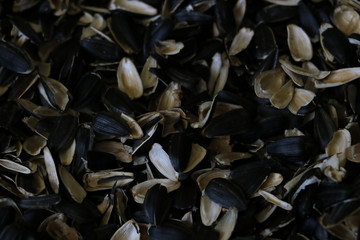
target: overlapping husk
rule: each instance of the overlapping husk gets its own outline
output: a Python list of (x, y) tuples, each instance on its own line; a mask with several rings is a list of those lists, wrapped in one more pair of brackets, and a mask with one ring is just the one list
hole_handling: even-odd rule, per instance
[(359, 104), (359, 5), (356, 1), (344, 0), (340, 2), (285, 0), (249, 1), (153, 1), (131, 0), (91, 1), (31, 1), (4, 2), (1, 6), (0, 85), (0, 239), (135, 239), (221, 240), (234, 239), (356, 239), (359, 234), (359, 158), (360, 129), (358, 124)]

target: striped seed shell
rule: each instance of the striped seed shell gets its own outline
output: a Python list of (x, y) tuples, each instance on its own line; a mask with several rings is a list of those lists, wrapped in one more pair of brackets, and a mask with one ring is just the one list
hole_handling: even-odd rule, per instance
[(236, 207), (240, 211), (244, 211), (247, 206), (247, 199), (244, 192), (239, 186), (232, 182), (226, 179), (220, 178), (216, 178), (211, 180), (208, 184), (205, 189), (205, 193), (211, 200), (225, 208)]
[(42, 78), (38, 85), (39, 91), (44, 99), (48, 102), (49, 105), (55, 108), (58, 108), (63, 111), (65, 110), (70, 100), (68, 90), (62, 83), (54, 79), (50, 78)]
[(157, 225), (160, 225), (166, 219), (172, 203), (171, 199), (167, 192), (167, 188), (159, 184), (157, 184), (153, 186), (146, 192), (146, 195), (144, 201), (144, 205), (145, 213), (148, 219), (149, 223)]
[(124, 119), (114, 114), (102, 113), (104, 114), (97, 114), (94, 119), (93, 122), (93, 128), (95, 132), (105, 135), (110, 136), (118, 136), (116, 137), (126, 136), (130, 135), (131, 131), (130, 127)]
[(27, 53), (24, 50), (12, 43), (1, 41), (0, 42), (0, 65), (3, 66), (8, 69), (17, 73), (26, 74), (30, 73), (34, 68), (34, 67), (31, 62), (31, 60)]

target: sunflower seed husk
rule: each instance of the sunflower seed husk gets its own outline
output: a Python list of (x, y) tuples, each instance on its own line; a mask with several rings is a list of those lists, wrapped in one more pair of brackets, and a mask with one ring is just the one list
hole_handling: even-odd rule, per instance
[(163, 55), (175, 55), (179, 53), (184, 47), (184, 44), (181, 42), (176, 42), (176, 41), (172, 39), (170, 40), (158, 41), (157, 45), (155, 45), (155, 50), (158, 54)]
[(159, 225), (166, 219), (171, 206), (171, 199), (168, 194), (167, 191), (166, 187), (163, 186), (159, 184), (157, 184), (153, 186), (146, 192), (146, 195), (144, 201), (144, 205), (145, 213), (148, 219), (148, 222), (155, 225)]
[(327, 23), (323, 23), (320, 28), (320, 42), (325, 56), (328, 61), (343, 64), (348, 61), (350, 49), (350, 44), (348, 40), (344, 34), (339, 30), (331, 25)]
[(276, 69), (272, 70), (268, 70), (261, 73), (256, 77), (254, 87), (255, 92), (258, 97), (265, 98), (269, 98), (280, 89), (283, 85), (285, 81), (285, 72), (280, 69)]
[(359, 22), (360, 17), (358, 13), (351, 7), (345, 5), (341, 5), (334, 9), (334, 22), (337, 28), (347, 35), (349, 35), (353, 33), (360, 33), (360, 26), (358, 22)]
[(146, 96), (153, 93), (155, 90), (158, 84), (158, 79), (154, 74), (149, 71), (152, 68), (157, 68), (158, 65), (156, 60), (153, 57), (149, 56), (146, 61), (144, 65), (140, 75), (142, 82), (144, 90), (144, 95)]
[(164, 176), (173, 181), (178, 181), (179, 174), (174, 168), (171, 162), (169, 155), (165, 152), (160, 144), (156, 143), (154, 143), (149, 153), (149, 157), (151, 161), (154, 165)]
[(327, 77), (322, 80), (315, 81), (315, 87), (318, 88), (325, 88), (339, 86), (347, 83), (357, 79), (360, 77), (360, 68), (356, 67), (352, 68), (348, 68), (340, 69), (333, 71)]
[(52, 238), (57, 239), (65, 239), (63, 240), (77, 239), (80, 237), (79, 236), (75, 228), (71, 227), (63, 221), (59, 220), (60, 219), (56, 219), (52, 221), (51, 221), (47, 224), (46, 229), (47, 232)]
[(326, 154), (329, 156), (334, 155), (332, 154), (344, 153), (347, 148), (350, 147), (351, 143), (351, 137), (350, 132), (346, 129), (340, 129), (335, 132), (334, 133), (332, 138), (327, 145), (325, 149)]
[(216, 225), (215, 228), (220, 234), (219, 239), (222, 240), (226, 240), (230, 238), (235, 227), (238, 216), (238, 209), (237, 209), (234, 207), (230, 207), (229, 209)]
[(65, 187), (69, 193), (70, 195), (76, 202), (81, 203), (84, 199), (86, 197), (86, 193), (82, 186), (77, 182), (66, 168), (60, 165), (58, 168), (60, 178), (62, 181)]
[(68, 104), (70, 99), (69, 100), (68, 90), (65, 86), (58, 81), (54, 79), (48, 78), (42, 78), (42, 80), (38, 85), (39, 91), (44, 98), (48, 103), (52, 107), (56, 108), (56, 107), (63, 111), (64, 111)]
[(19, 202), (19, 206), (25, 208), (29, 208), (38, 209), (43, 208), (45, 209), (50, 207), (50, 206), (58, 204), (61, 200), (61, 197), (57, 194), (53, 194), (49, 195), (42, 195), (31, 197), (24, 199), (23, 199)]
[(286, 210), (292, 210), (293, 207), (290, 204), (279, 199), (275, 196), (270, 193), (267, 192), (262, 190), (259, 190), (258, 193), (265, 199), (271, 203), (275, 204), (275, 205), (280, 207)]
[(3, 66), (8, 69), (17, 73), (26, 74), (30, 73), (34, 68), (32, 64), (31, 60), (27, 53), (22, 49), (14, 44), (2, 41), (0, 43), (0, 50), (1, 54), (0, 61), (1, 66)]
[(216, 221), (219, 216), (221, 212), (222, 207), (218, 204), (211, 200), (209, 198), (206, 194), (203, 193), (200, 200), (200, 211), (202, 223), (206, 226), (210, 226)]
[(228, 180), (220, 178), (215, 178), (209, 182), (205, 189), (205, 194), (213, 201), (217, 203), (226, 208), (234, 207), (238, 209), (238, 211), (244, 211), (246, 208), (247, 200), (245, 195), (240, 187), (233, 183)]
[(130, 135), (131, 131), (131, 129), (127, 122), (122, 118), (116, 115), (112, 114), (98, 114), (94, 119), (93, 124), (93, 128), (95, 132), (105, 135), (112, 136), (126, 136)]
[(159, 101), (159, 103), (157, 107), (157, 111), (164, 110), (170, 110), (173, 108), (177, 108), (181, 106), (181, 103), (182, 93), (180, 84), (175, 82), (171, 82), (161, 95)]
[(94, 150), (98, 151), (103, 152), (109, 153), (115, 156), (116, 159), (120, 161), (125, 163), (129, 163), (132, 161), (131, 148), (128, 147), (130, 146), (125, 145), (120, 142), (110, 141), (102, 141), (104, 142), (99, 142), (95, 144)]
[(54, 192), (57, 193), (59, 192), (59, 181), (58, 177), (54, 160), (50, 151), (48, 147), (45, 147), (43, 150), (45, 166), (46, 168), (46, 172), (47, 172), (50, 184), (51, 187)]
[(72, 143), (68, 148), (64, 150), (59, 152), (59, 156), (61, 164), (67, 166), (71, 164), (73, 160), (75, 154), (76, 144), (76, 140), (74, 139)]
[(313, 56), (313, 52), (312, 45), (310, 39), (303, 29), (296, 25), (292, 24), (291, 24), (287, 26), (288, 38), (288, 44), (292, 58), (296, 61), (306, 61), (310, 60)]
[(120, 227), (114, 234), (111, 238), (111, 240), (122, 239), (136, 240), (140, 240), (140, 230), (138, 224), (133, 220), (129, 220)]
[(197, 178), (196, 180), (198, 184), (200, 190), (203, 191), (211, 180), (217, 178), (229, 178), (230, 174), (230, 170), (211, 169), (206, 169), (208, 170), (201, 170), (200, 174)]
[(123, 58), (120, 62), (119, 67), (118, 65), (117, 76), (118, 86), (120, 90), (127, 94), (130, 98), (131, 99), (140, 98), (143, 94), (143, 87), (141, 79), (132, 61), (128, 58)]
[(294, 92), (294, 93), (293, 97), (288, 106), (288, 108), (293, 114), (297, 114), (302, 107), (306, 106), (313, 100), (316, 95), (311, 91), (303, 89), (297, 88), (296, 88)]
[(292, 81), (289, 81), (286, 83), (271, 96), (270, 101), (273, 106), (279, 109), (283, 109), (287, 107), (289, 105), (293, 98), (294, 94), (294, 85)]
[(360, 188), (358, 146), (360, 142), (359, 114), (360, 110), (359, 65), (360, 60), (359, 3), (354, 0), (331, 1), (313, 0), (309, 1), (289, 0), (250, 1), (238, 0), (108, 0), (58, 1), (2, 1), (0, 5), (0, 194), (7, 203), (0, 204), (0, 239), (135, 239), (217, 240), (222, 239), (356, 239), (360, 228), (359, 205)]
[(102, 190), (111, 189), (115, 185), (120, 187), (128, 184), (134, 180), (134, 174), (130, 172), (108, 171), (98, 171), (100, 172), (92, 173), (88, 173), (84, 174), (82, 180), (84, 184), (84, 187), (86, 191), (98, 191)]
[(115, 0), (111, 1), (110, 9), (112, 10), (115, 9), (122, 9), (122, 10), (130, 12), (139, 14), (152, 16), (157, 14), (157, 9), (146, 3), (142, 1), (138, 1), (120, 0)]
[(248, 28), (241, 28), (234, 38), (230, 47), (229, 51), (229, 55), (235, 55), (247, 48), (255, 32)]
[(27, 167), (23, 165), (7, 159), (0, 159), (0, 165), (1, 167), (6, 169), (12, 171), (25, 174), (30, 174), (31, 172), (31, 170)]
[(157, 184), (160, 184), (166, 187), (168, 192), (172, 192), (180, 187), (181, 183), (176, 181), (172, 181), (168, 179), (152, 179), (145, 181), (134, 186), (131, 190), (133, 196), (135, 201), (138, 203), (142, 204), (144, 201), (146, 194), (147, 191), (153, 186)]
[(29, 154), (33, 156), (39, 155), (42, 149), (42, 148), (46, 146), (47, 142), (45, 139), (40, 136), (36, 135), (33, 135), (25, 140), (23, 144), (23, 147), (25, 151)]

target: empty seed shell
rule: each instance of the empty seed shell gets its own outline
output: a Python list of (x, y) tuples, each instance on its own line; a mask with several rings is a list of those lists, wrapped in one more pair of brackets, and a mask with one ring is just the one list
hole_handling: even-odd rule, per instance
[(85, 191), (98, 191), (102, 190), (111, 189), (115, 186), (114, 185), (119, 187), (124, 186), (128, 184), (134, 180), (134, 174), (130, 172), (107, 171), (98, 171), (100, 172), (92, 173), (85, 173), (82, 179), (84, 184)]
[(287, 107), (290, 103), (292, 101), (295, 89), (292, 81), (289, 81), (286, 83), (271, 96), (270, 101), (273, 106), (279, 109), (283, 109)]
[(137, 223), (133, 220), (129, 220), (120, 227), (113, 235), (110, 240), (126, 239), (131, 240), (140, 240), (140, 229)]
[(322, 80), (319, 80), (315, 81), (315, 87), (318, 88), (325, 88), (339, 86), (347, 83), (357, 79), (360, 77), (360, 69), (359, 67), (355, 67), (353, 68), (345, 68), (336, 70), (331, 72), (329, 76)]
[(11, 160), (5, 159), (0, 159), (0, 165), (1, 167), (6, 169), (12, 171), (25, 174), (29, 174), (31, 173), (31, 169), (21, 164)]
[(8, 42), (1, 41), (0, 44), (0, 50), (1, 54), (0, 61), (0, 65), (5, 67), (6, 68), (17, 73), (26, 74), (30, 73), (34, 68), (34, 66), (32, 65), (30, 57), (28, 55), (24, 50), (12, 43)]
[(351, 137), (350, 132), (346, 129), (340, 129), (335, 132), (334, 133), (332, 138), (328, 144), (325, 149), (327, 156), (330, 156), (339, 153), (344, 153), (347, 148), (351, 146)]
[(131, 129), (130, 127), (124, 119), (114, 114), (113, 115), (106, 113), (102, 114), (99, 114), (95, 116), (93, 123), (93, 128), (95, 132), (105, 135), (110, 136), (115, 136), (119, 137), (123, 136), (127, 136), (131, 134)]
[(213, 201), (226, 208), (235, 207), (240, 211), (244, 211), (246, 209), (247, 201), (246, 197), (242, 189), (231, 181), (221, 178), (216, 178), (211, 180), (208, 184), (205, 189), (205, 194)]
[(167, 188), (159, 184), (157, 184), (153, 186), (146, 192), (146, 195), (144, 201), (144, 205), (145, 213), (148, 219), (149, 223), (156, 225), (159, 225), (166, 219), (171, 206), (171, 199), (168, 194), (167, 192)]
[(33, 156), (39, 155), (42, 149), (46, 146), (47, 142), (44, 138), (38, 135), (33, 135), (25, 140), (23, 144), (23, 147), (25, 151), (29, 154)]
[(146, 194), (147, 191), (153, 186), (157, 184), (160, 184), (166, 187), (168, 192), (171, 192), (177, 189), (181, 186), (181, 183), (176, 181), (172, 181), (168, 179), (151, 179), (146, 181), (139, 183), (133, 187), (132, 187), (131, 191), (134, 199), (136, 202), (142, 204), (144, 201)]
[(58, 168), (59, 172), (59, 175), (65, 187), (74, 201), (80, 203), (83, 201), (87, 194), (83, 188), (74, 178), (66, 168), (61, 165), (60, 164)]
[(285, 81), (286, 74), (285, 73), (282, 69), (278, 68), (278, 69), (264, 71), (257, 76), (255, 80), (254, 89), (257, 96), (261, 98), (271, 98), (271, 96), (279, 90), (283, 85)]
[(211, 200), (210, 199), (205, 193), (203, 193), (200, 200), (200, 214), (202, 222), (205, 226), (210, 226), (216, 221), (219, 216), (221, 212), (222, 206), (218, 204)]
[(54, 79), (48, 78), (42, 78), (42, 80), (38, 85), (39, 91), (44, 98), (48, 103), (51, 106), (55, 108), (59, 108), (60, 110), (64, 111), (68, 104), (70, 100), (68, 93), (68, 89), (61, 83), (58, 81)]
[(294, 24), (289, 24), (291, 25), (287, 25), (287, 30), (288, 36), (287, 40), (290, 51), (292, 58), (296, 61), (307, 61), (311, 59), (313, 55), (313, 53), (312, 44), (309, 37), (302, 28)]
[(112, 10), (117, 9), (121, 9), (128, 12), (139, 14), (143, 15), (152, 16), (157, 14), (157, 9), (148, 4), (147, 4), (144, 2), (139, 0), (134, 1), (128, 0), (115, 0), (111, 1), (110, 9)]
[(52, 189), (55, 193), (58, 193), (59, 191), (59, 180), (57, 174), (55, 163), (51, 153), (47, 146), (43, 149), (44, 159), (45, 165), (47, 174), (49, 179), (50, 185)]
[(292, 210), (293, 206), (292, 208), (291, 204), (290, 204), (279, 199), (275, 196), (272, 194), (262, 190), (259, 190), (258, 193), (265, 199), (271, 203), (272, 203), (279, 207), (289, 211)]
[(59, 156), (61, 164), (67, 166), (71, 164), (73, 160), (75, 154), (76, 146), (76, 140), (74, 139), (72, 143), (68, 148), (64, 150), (59, 152)]
[(176, 42), (176, 41), (171, 39), (171, 40), (158, 41), (158, 42), (155, 46), (155, 50), (158, 54), (163, 55), (174, 55), (178, 54), (184, 47), (184, 44), (181, 42)]
[(334, 9), (334, 23), (338, 29), (342, 31), (344, 34), (349, 35), (353, 33), (357, 33), (360, 34), (360, 25), (359, 20), (360, 22), (360, 17), (358, 13), (351, 7), (346, 5), (340, 5)]
[(141, 79), (134, 64), (133, 63), (129, 58), (123, 58), (120, 62), (117, 72), (117, 77), (118, 85), (119, 89), (125, 93), (132, 99), (138, 98), (142, 96), (143, 92), (143, 87)]
[(171, 82), (161, 95), (159, 101), (159, 103), (157, 107), (157, 111), (164, 110), (171, 110), (172, 108), (176, 108), (181, 106), (181, 101), (182, 95), (181, 86), (180, 84), (175, 82)]
[(241, 28), (234, 38), (231, 44), (229, 51), (229, 55), (235, 55), (247, 48), (254, 35), (254, 31), (248, 28), (242, 27), (244, 28)]
[(316, 96), (312, 91), (306, 90), (305, 89), (295, 88), (294, 95), (288, 106), (288, 108), (292, 114), (297, 114), (300, 109), (301, 108), (308, 105), (315, 97)]
[(168, 154), (164, 151), (161, 145), (157, 143), (154, 143), (149, 153), (149, 157), (151, 161), (160, 173), (162, 174), (169, 179), (173, 181), (178, 181), (179, 173), (177, 172), (176, 171), (171, 163), (171, 161)]
[(236, 224), (238, 216), (238, 209), (234, 207), (230, 207), (228, 210), (219, 221), (216, 225), (215, 227), (215, 231), (216, 230), (220, 233), (219, 240), (228, 240), (231, 236)]

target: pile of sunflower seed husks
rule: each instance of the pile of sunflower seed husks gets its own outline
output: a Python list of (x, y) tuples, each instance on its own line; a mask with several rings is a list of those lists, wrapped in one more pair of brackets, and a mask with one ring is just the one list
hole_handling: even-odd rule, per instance
[(13, 240), (55, 239), (60, 240), (211, 240), (340, 239), (355, 240), (360, 238), (360, 131), (358, 114), (360, 109), (360, 0), (74, 0), (0, 0), (0, 239)]

